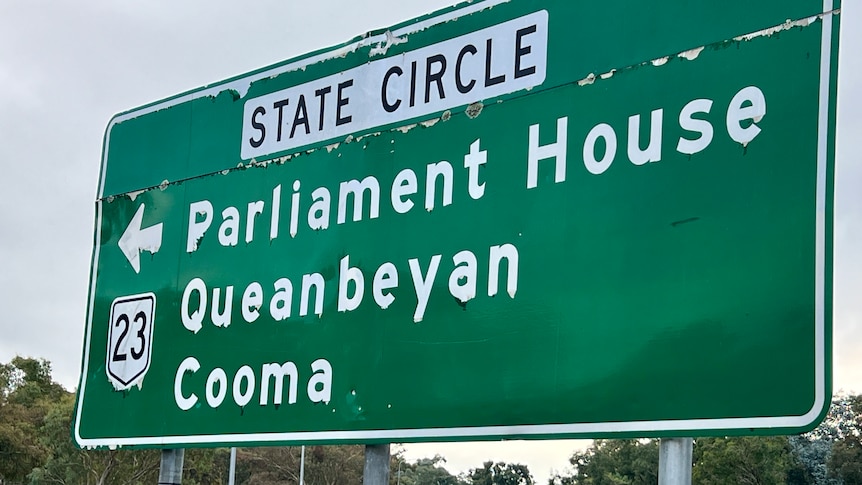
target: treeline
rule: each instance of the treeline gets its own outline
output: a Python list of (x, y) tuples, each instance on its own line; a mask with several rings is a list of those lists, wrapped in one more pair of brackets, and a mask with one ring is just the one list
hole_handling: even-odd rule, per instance
[[(17, 357), (7, 364), (0, 364), (0, 485), (48, 484), (61, 485), (151, 485), (157, 483), (161, 450), (80, 450), (72, 443), (70, 430), (75, 396), (51, 379), (51, 364), (45, 360)], [(391, 462), (391, 484), (396, 485), (451, 485), (534, 484), (529, 471), (524, 465), (489, 462), (460, 477), (455, 477), (441, 467), (443, 459), (438, 457), (411, 463), (404, 460), (400, 451), (395, 450)], [(236, 485), (285, 485), (298, 483), (300, 447), (238, 448), (236, 474)], [(361, 484), (364, 465), (364, 446), (349, 446), (311, 446), (306, 448), (305, 483), (309, 485)], [(223, 485), (228, 483), (229, 448), (190, 448), (185, 451), (183, 485)]]
[[(160, 458), (160, 450), (79, 450), (71, 442), (70, 428), (74, 405), (74, 395), (52, 380), (50, 363), (44, 360), (17, 357), (7, 364), (0, 364), (0, 485), (48, 484), (65, 485), (149, 485), (157, 483)], [(804, 435), (768, 437), (701, 438), (694, 440), (693, 483), (698, 485), (777, 484), (804, 485), (862, 485), (862, 396), (835, 396), (828, 417), (817, 429)], [(658, 479), (658, 439), (636, 440), (596, 440), (586, 451), (577, 451), (570, 457), (570, 469), (551, 477), (548, 485), (655, 485)], [(527, 466), (515, 463), (487, 462), (461, 475), (453, 475), (443, 468), (444, 459), (438, 456), (409, 463), (396, 447), (391, 458), (391, 485), (535, 485), (534, 480)], [(286, 485), (299, 483), (300, 447), (238, 448), (236, 485)], [(308, 446), (306, 450), (305, 483), (309, 485), (361, 484), (364, 462), (364, 447), (360, 446)], [(229, 449), (186, 449), (183, 483), (189, 485), (222, 485), (228, 482)]]

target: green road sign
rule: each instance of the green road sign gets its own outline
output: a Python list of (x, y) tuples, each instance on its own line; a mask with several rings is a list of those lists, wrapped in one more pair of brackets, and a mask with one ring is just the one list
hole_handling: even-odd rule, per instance
[(441, 11), (356, 40), (117, 115), (105, 135), (84, 353), (73, 434), (79, 446), (170, 446), (281, 443), (357, 443), (516, 438), (795, 433), (815, 426), (828, 407), (831, 383), (831, 240), (838, 3), (833, 1), (599, 2), (485, 0)]

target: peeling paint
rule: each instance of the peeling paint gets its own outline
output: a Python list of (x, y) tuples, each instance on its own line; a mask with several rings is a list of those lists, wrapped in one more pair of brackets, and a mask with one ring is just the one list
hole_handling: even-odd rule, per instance
[(466, 109), (465, 112), (469, 119), (473, 119), (477, 118), (481, 113), (483, 109), (484, 105), (482, 102), (471, 103)]
[[(135, 111), (123, 114), (113, 120), (111, 124), (117, 124), (149, 114), (167, 109), (175, 105), (206, 97), (215, 98), (225, 91), (229, 92), (235, 101), (245, 98), (254, 83), (269, 79), (274, 79), (283, 74), (296, 71), (305, 71), (307, 67), (332, 59), (345, 57), (361, 48), (376, 43), (385, 45), (380, 53), (385, 54), (388, 47), (406, 41), (407, 35), (423, 31), (433, 26), (447, 23), (463, 16), (468, 16), (477, 12), (489, 10), (500, 4), (507, 3), (511, 0), (488, 0), (474, 5), (470, 5), (420, 21), (391, 32), (388, 30), (381, 34), (363, 38), (342, 47), (281, 65), (251, 76), (211, 85), (205, 85), (198, 90), (178, 97), (163, 101)], [(98, 193), (103, 196), (102, 187)]]
[[(203, 238), (203, 236), (202, 236), (193, 241), (192, 250), (191, 252), (197, 251), (201, 242)], [(207, 213), (205, 212), (198, 212), (198, 214), (202, 217), (206, 217)], [(197, 333), (197, 330), (195, 330), (194, 333)]]
[(583, 79), (582, 79), (576, 82), (579, 86), (583, 86), (591, 84), (596, 80), (596, 77), (594, 73), (591, 73)]
[[(357, 142), (361, 141), (367, 138), (380, 136), (383, 132), (375, 132), (371, 133), (368, 133), (360, 136), (355, 139), (356, 143)], [(363, 147), (364, 149), (367, 145), (367, 144)]]
[(705, 46), (701, 46), (696, 48), (685, 51), (678, 54), (677, 56), (685, 59), (691, 61), (696, 59), (703, 50), (704, 50)]
[[(580, 86), (592, 85), (597, 79), (604, 80), (610, 78), (618, 71), (623, 71), (633, 69), (642, 66), (651, 65), (655, 67), (660, 67), (666, 64), (673, 57), (679, 57), (691, 61), (696, 60), (708, 45), (704, 45), (683, 51), (671, 56), (666, 56), (636, 64), (620, 68), (616, 68), (598, 76), (593, 73), (591, 73), (576, 83)], [(730, 40), (716, 42), (709, 45), (718, 45), (733, 41), (739, 42), (744, 41), (748, 41), (760, 37), (768, 36), (797, 27), (803, 28), (808, 26), (827, 15), (840, 15), (840, 9), (836, 9), (828, 12), (794, 21), (788, 20), (781, 24), (754, 32), (738, 36)], [(759, 122), (758, 118), (755, 122)]]
[(369, 57), (373, 57), (377, 55), (385, 55), (390, 47), (396, 45), (402, 44), (408, 42), (407, 36), (401, 37), (396, 37), (390, 30), (386, 30), (384, 34), (386, 37), (385, 42), (381, 42), (375, 47), (371, 49), (369, 53)]
[(807, 27), (812, 23), (826, 15), (836, 14), (840, 11), (835, 9), (835, 11), (801, 19), (800, 20), (792, 21), (788, 19), (785, 23), (765, 29), (740, 36), (734, 37), (734, 41), (748, 41), (758, 37), (769, 37), (776, 33), (784, 31), (796, 27)]
[[(424, 30), (430, 26), (457, 20), (458, 16), (444, 16), (392, 31), (388, 30), (371, 35), (342, 48), (274, 68), (253, 78), (241, 79), (214, 86), (204, 86), (203, 91), (189, 94), (178, 99), (171, 100), (171, 104), (208, 96), (215, 97), (227, 90), (235, 100), (245, 96), (252, 83), (306, 67), (332, 58), (346, 55), (362, 47), (373, 46), (369, 55), (385, 55), (389, 47), (407, 42), (407, 35)], [(768, 37), (786, 30), (808, 27), (827, 16), (840, 14), (840, 8), (835, 10), (793, 21), (789, 20), (771, 27), (710, 44), (689, 49), (673, 55), (662, 57), (630, 66), (611, 69), (607, 72), (598, 75), (591, 73), (577, 82), (580, 87), (593, 84), (598, 80), (606, 80), (614, 76), (617, 72), (649, 65), (657, 67), (665, 65), (674, 57), (679, 57), (689, 61), (695, 61), (707, 47), (751, 40), (760, 37)], [(437, 118), (387, 130), (406, 133), (418, 126), (431, 127), (441, 121), (449, 121), (453, 113), (447, 109)], [(272, 163), (282, 164), (301, 154), (297, 153), (261, 162), (253, 159), (245, 165), (241, 162), (237, 164), (236, 169), (244, 169), (250, 167), (265, 167)], [(349, 143), (370, 136), (379, 136), (380, 132), (357, 137), (349, 135), (341, 142), (336, 142), (322, 147), (310, 149), (302, 153), (309, 154), (320, 148), (326, 148), (329, 153), (339, 150), (341, 143)], [(121, 117), (115, 123), (135, 118), (144, 114), (169, 108), (165, 102)], [(481, 102), (470, 104), (465, 112), (471, 120), (480, 115), (484, 106)], [(124, 195), (134, 202), (140, 194), (156, 188), (151, 187), (146, 189), (131, 191)], [(508, 1), (500, 0), (487, 7), (471, 9), (467, 15)], [(173, 184), (165, 179), (157, 187), (163, 191)], [(227, 176), (233, 169), (226, 169), (216, 172)], [(115, 202), (115, 195), (104, 198), (109, 203)], [(191, 178), (213, 175), (205, 174)], [(178, 184), (184, 182), (180, 180), (172, 183)]]

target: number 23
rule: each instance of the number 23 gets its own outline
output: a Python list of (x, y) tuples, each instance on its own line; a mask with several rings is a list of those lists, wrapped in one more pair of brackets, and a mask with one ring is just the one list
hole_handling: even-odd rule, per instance
[[(131, 325), (127, 314), (124, 313), (119, 316), (114, 325), (116, 327), (123, 327), (122, 331), (117, 341), (112, 357), (112, 362), (127, 361), (127, 354), (124, 352), (120, 352), (120, 348), (123, 347), (123, 343), (128, 334)], [(144, 354), (146, 347), (146, 340), (145, 333), (147, 322), (147, 316), (142, 310), (135, 315), (134, 320), (135, 323), (140, 323), (140, 327), (136, 334), (137, 338), (140, 342), (140, 346), (137, 350), (134, 346), (129, 349), (133, 360), (139, 360)]]

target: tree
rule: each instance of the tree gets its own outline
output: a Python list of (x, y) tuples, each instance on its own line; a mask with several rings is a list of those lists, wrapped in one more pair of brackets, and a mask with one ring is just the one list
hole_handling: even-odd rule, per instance
[(186, 448), (184, 455), (183, 478), (182, 483), (185, 485), (222, 485), (228, 482), (228, 478), (230, 457), (230, 448)]
[(17, 356), (8, 364), (0, 364), (0, 481), (22, 482), (31, 470), (43, 464), (48, 456), (48, 451), (39, 440), (39, 432), (51, 403), (60, 398), (65, 392), (60, 385), (52, 381), (50, 364), (45, 360)]
[[(237, 483), (244, 485), (260, 485), (293, 484), (298, 483), (300, 455), (300, 447), (262, 447), (238, 449), (237, 466)], [(306, 446), (305, 483), (309, 485), (334, 485), (348, 483), (361, 483), (364, 465), (364, 447), (359, 445), (347, 445), (343, 446)]]
[[(810, 432), (789, 437), (789, 441), (791, 452), (796, 461), (788, 476), (788, 483), (792, 485), (802, 484), (807, 485), (840, 485), (854, 483), (849, 477), (847, 482), (841, 480), (849, 475), (842, 475), (850, 472), (853, 463), (858, 463), (859, 457), (854, 458), (851, 448), (846, 448), (847, 443), (852, 442), (854, 436), (858, 436), (860, 428), (860, 415), (858, 403), (854, 410), (854, 405), (861, 397), (838, 393), (833, 397), (830, 409), (822, 423)], [(832, 456), (836, 450), (838, 455)]]
[(862, 395), (844, 396), (843, 406), (837, 406), (842, 410), (850, 410), (845, 416), (845, 426), (841, 427), (838, 436), (833, 445), (831, 455), (828, 461), (829, 476), (846, 485), (855, 484), (862, 484)]
[(390, 481), (390, 485), (395, 485), (399, 483), (402, 485), (466, 485), (466, 482), (448, 472), (442, 465), (445, 461), (443, 457), (436, 455), (432, 458), (423, 458), (418, 460), (414, 463), (405, 462), (397, 453), (393, 454), (394, 461), (391, 465)]
[(631, 440), (596, 440), (593, 445), (583, 452), (575, 452), (569, 460), (573, 468), (573, 473), (568, 475), (557, 474), (548, 482), (552, 485), (654, 485), (658, 480), (658, 440), (653, 439), (645, 440), (629, 439)]
[(80, 450), (73, 444), (70, 436), (71, 420), (74, 409), (74, 394), (65, 392), (52, 406), (46, 414), (43, 425), (38, 431), (41, 446), (47, 451), (46, 459), (29, 473), (29, 479), (32, 484), (83, 485), (103, 485), (108, 483), (122, 485), (133, 485), (155, 483), (158, 477), (160, 458), (160, 450), (137, 450), (129, 449), (107, 450)]
[(473, 485), (533, 485), (534, 481), (526, 465), (487, 461), (484, 463), (482, 468), (478, 468), (471, 470), (468, 474), (469, 483)]
[(694, 466), (692, 476), (693, 482), (704, 485), (768, 485), (785, 483), (793, 463), (787, 438), (782, 436), (773, 437), (743, 437), (701, 438), (696, 440), (694, 451)]

